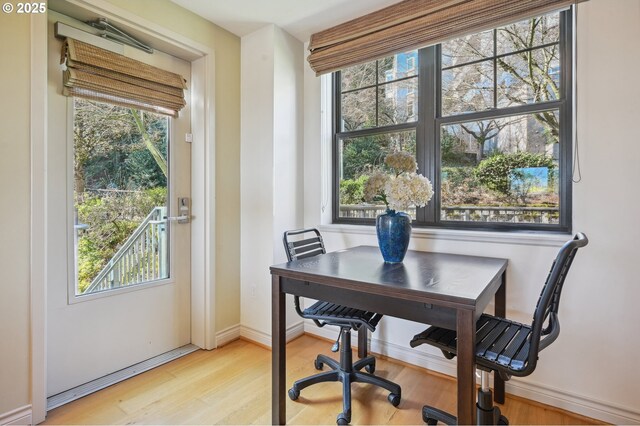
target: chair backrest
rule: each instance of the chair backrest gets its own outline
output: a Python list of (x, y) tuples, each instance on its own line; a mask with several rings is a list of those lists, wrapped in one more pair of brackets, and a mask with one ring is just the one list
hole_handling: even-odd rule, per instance
[[(326, 253), (322, 237), (319, 231), (314, 228), (308, 228), (306, 229), (293, 230), (284, 232), (283, 241), (287, 257), (289, 261), (306, 258)], [(310, 236), (307, 234), (313, 234)]]
[[(533, 371), (536, 365), (539, 351), (545, 348), (554, 341), (558, 337), (560, 330), (558, 315), (560, 298), (564, 282), (570, 267), (579, 248), (586, 246), (589, 243), (587, 237), (582, 233), (577, 233), (574, 238), (563, 245), (553, 263), (537, 303), (533, 318), (531, 338), (529, 342), (530, 346), (531, 344), (527, 366), (524, 370)], [(543, 326), (547, 323), (546, 327)]]
[[(283, 237), (283, 242), (288, 260), (291, 261), (310, 257), (326, 253), (321, 234), (316, 228), (308, 228), (296, 230), (285, 231)], [(296, 312), (301, 316), (304, 316), (300, 304), (300, 296), (294, 295), (294, 304)], [(317, 320), (313, 320), (320, 327), (324, 326)]]

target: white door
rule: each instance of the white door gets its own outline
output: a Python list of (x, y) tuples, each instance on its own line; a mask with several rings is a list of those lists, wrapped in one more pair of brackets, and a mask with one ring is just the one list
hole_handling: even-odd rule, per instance
[[(110, 105), (64, 97), (62, 93), (62, 76), (59, 64), (61, 42), (53, 36), (53, 22), (49, 22), (48, 116), (47, 191), (48, 195), (47, 228), (48, 283), (47, 296), (47, 396), (51, 396), (187, 344), (191, 341), (190, 318), (190, 224), (164, 219), (183, 214), (178, 205), (178, 199), (186, 199), (185, 207), (189, 207), (191, 145), (185, 142), (185, 134), (190, 133), (189, 100), (177, 119)], [(190, 83), (190, 63), (159, 52), (148, 54), (125, 46), (125, 55), (180, 74)]]

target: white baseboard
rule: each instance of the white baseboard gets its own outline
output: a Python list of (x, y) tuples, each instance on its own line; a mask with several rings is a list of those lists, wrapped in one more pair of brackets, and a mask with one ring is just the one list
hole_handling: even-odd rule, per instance
[[(241, 337), (242, 337), (268, 347), (271, 347), (272, 340), (271, 335), (254, 329), (246, 326), (240, 326), (240, 333)], [(302, 320), (286, 329), (286, 341), (288, 342), (304, 334), (304, 326)]]
[(613, 424), (640, 424), (640, 412), (637, 407), (631, 408), (625, 407), (596, 399), (568, 392), (545, 385), (533, 382), (524, 382), (513, 379), (506, 383), (506, 392), (528, 399), (537, 401), (542, 403)]
[(222, 330), (216, 333), (216, 346), (219, 347), (223, 346), (231, 342), (240, 338), (241, 334), (241, 328), (240, 323), (236, 325), (232, 326)]
[(0, 415), (0, 425), (32, 425), (32, 405), (27, 405)]
[[(640, 412), (637, 407), (631, 408), (625, 407), (568, 392), (538, 383), (513, 378), (506, 383), (506, 392), (514, 395), (613, 424), (640, 424)], [(442, 356), (432, 354), (419, 350), (386, 342), (375, 338), (370, 338), (370, 351), (391, 358), (454, 377), (456, 376), (456, 367), (455, 360), (448, 360)], [(333, 340), (339, 336), (336, 328), (319, 328), (311, 321), (305, 321), (304, 332)]]

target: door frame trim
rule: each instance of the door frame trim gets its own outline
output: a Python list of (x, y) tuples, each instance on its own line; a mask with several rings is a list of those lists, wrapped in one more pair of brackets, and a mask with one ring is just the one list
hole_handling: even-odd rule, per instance
[[(191, 342), (204, 349), (216, 348), (215, 319), (215, 213), (215, 120), (210, 119), (215, 116), (215, 50), (103, 0), (63, 0), (66, 5), (97, 14), (113, 22), (127, 25), (184, 53), (184, 59), (192, 63), (192, 80), (200, 81), (203, 96), (191, 96), (191, 120), (194, 139), (192, 147), (192, 199), (203, 201), (194, 205), (193, 215), (198, 218), (191, 223)], [(47, 273), (47, 208), (46, 155), (48, 147), (47, 130), (47, 14), (33, 14), (30, 21), (31, 94), (30, 101), (31, 193), (30, 268), (30, 313), (31, 325), (30, 374), (32, 417), (34, 425), (46, 419), (46, 411)]]
[(43, 14), (33, 14), (30, 18), (30, 59), (31, 63), (30, 126), (31, 207), (30, 230), (30, 316), (31, 346), (30, 350), (31, 420), (34, 425), (46, 419), (46, 340), (47, 260), (46, 252), (47, 242), (47, 202), (46, 161), (48, 144), (47, 139), (47, 35), (47, 16)]

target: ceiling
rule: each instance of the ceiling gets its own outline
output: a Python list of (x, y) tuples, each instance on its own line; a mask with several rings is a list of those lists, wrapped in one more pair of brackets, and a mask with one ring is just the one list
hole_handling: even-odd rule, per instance
[(275, 24), (303, 42), (307, 42), (311, 34), (349, 20), (380, 9), (400, 1), (401, 0), (233, 0), (170, 0), (175, 3), (197, 14), (240, 37), (248, 34), (268, 24)]

